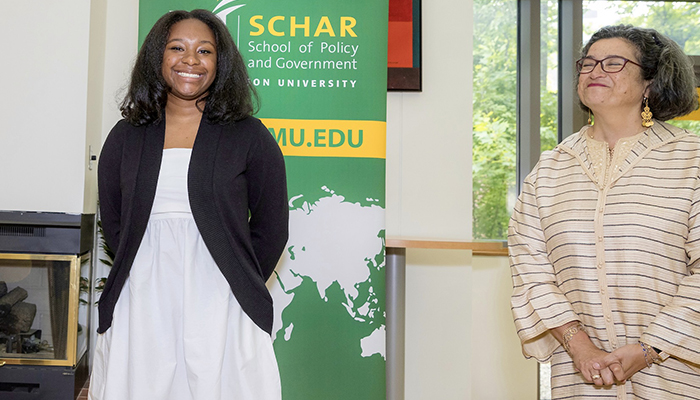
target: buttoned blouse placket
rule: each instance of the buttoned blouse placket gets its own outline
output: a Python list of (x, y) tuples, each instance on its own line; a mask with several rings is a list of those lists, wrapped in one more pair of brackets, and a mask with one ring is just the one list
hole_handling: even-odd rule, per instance
[[(597, 278), (607, 336), (613, 351), (619, 347), (609, 296), (605, 260), (605, 246), (604, 223), (605, 209), (608, 193), (617, 179), (625, 172), (621, 167), (634, 145), (639, 141), (639, 136), (619, 140), (614, 151), (610, 151), (607, 143), (599, 142), (587, 137), (588, 155), (593, 163), (595, 175), (599, 191), (594, 219), (594, 223)], [(617, 398), (621, 400), (626, 399), (625, 385), (617, 385)]]

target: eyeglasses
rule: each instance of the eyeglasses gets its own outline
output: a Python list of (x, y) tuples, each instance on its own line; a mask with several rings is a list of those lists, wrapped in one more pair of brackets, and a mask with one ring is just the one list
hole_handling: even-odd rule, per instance
[(586, 57), (579, 59), (576, 63), (577, 71), (581, 74), (587, 74), (592, 72), (599, 63), (600, 63), (602, 70), (607, 73), (616, 73), (621, 71), (627, 63), (630, 63), (642, 67), (640, 64), (619, 56), (610, 56), (601, 60), (597, 60), (590, 57)]

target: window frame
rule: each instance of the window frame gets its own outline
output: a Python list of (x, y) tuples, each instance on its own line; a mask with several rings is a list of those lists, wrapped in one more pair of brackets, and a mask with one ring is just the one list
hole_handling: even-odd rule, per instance
[[(539, 160), (540, 152), (540, 41), (541, 21), (540, 14), (541, 0), (518, 0), (518, 6), (517, 105), (516, 149), (517, 165), (516, 170), (517, 184), (517, 193), (521, 193), (523, 180)], [(574, 83), (571, 77), (575, 76), (575, 65), (582, 41), (583, 19), (583, 0), (559, 0), (558, 59), (558, 142), (577, 131), (585, 122), (585, 115), (578, 106)]]

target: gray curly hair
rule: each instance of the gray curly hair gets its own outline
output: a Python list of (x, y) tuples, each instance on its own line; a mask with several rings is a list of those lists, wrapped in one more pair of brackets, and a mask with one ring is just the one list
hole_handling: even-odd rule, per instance
[[(586, 56), (592, 44), (601, 39), (621, 38), (632, 44), (636, 49), (636, 55), (642, 68), (643, 79), (652, 81), (649, 90), (649, 106), (657, 120), (664, 121), (688, 114), (698, 108), (698, 97), (696, 89), (696, 81), (691, 60), (673, 40), (653, 29), (640, 28), (629, 25), (605, 26), (595, 33), (581, 51), (581, 58)], [(591, 110), (579, 100), (580, 107), (587, 113)], [(576, 82), (581, 74), (577, 74)]]

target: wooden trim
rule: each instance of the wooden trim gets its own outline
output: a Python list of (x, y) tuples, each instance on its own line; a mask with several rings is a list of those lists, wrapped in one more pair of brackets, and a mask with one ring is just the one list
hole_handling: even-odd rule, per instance
[(395, 248), (410, 248), (433, 249), (445, 249), (472, 250), (474, 255), (503, 256), (507, 256), (508, 252), (507, 243), (499, 241), (487, 242), (446, 241), (425, 240), (415, 239), (386, 238), (386, 247)]

